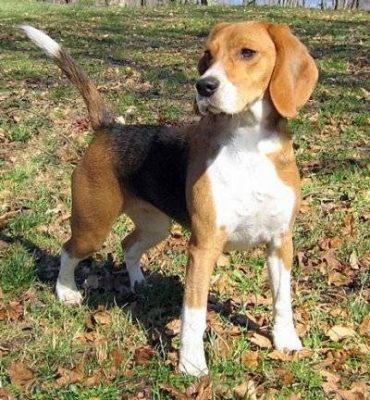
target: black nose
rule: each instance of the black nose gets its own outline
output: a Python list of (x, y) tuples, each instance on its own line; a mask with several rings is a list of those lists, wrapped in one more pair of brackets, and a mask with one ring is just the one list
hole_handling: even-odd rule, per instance
[(196, 88), (199, 95), (206, 97), (210, 97), (216, 91), (220, 84), (219, 80), (217, 78), (211, 77), (200, 78), (196, 83)]

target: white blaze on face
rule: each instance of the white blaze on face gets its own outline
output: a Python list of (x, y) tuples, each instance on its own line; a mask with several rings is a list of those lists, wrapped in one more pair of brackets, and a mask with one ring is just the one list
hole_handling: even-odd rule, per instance
[(218, 113), (223, 112), (229, 114), (234, 114), (242, 111), (245, 106), (241, 104), (241, 100), (239, 97), (237, 87), (229, 80), (221, 63), (216, 63), (203, 74), (199, 79), (202, 79), (208, 77), (216, 78), (220, 83), (220, 84), (215, 93), (209, 97), (200, 96), (198, 93), (196, 98), (199, 110), (202, 114), (206, 114), (209, 110), (213, 113)]

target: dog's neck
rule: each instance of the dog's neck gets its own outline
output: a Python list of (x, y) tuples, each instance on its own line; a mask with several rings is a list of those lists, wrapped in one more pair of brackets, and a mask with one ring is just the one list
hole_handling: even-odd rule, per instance
[(242, 112), (237, 114), (231, 115), (223, 114), (209, 115), (205, 122), (210, 126), (217, 127), (217, 131), (211, 130), (210, 133), (213, 142), (222, 146), (229, 146), (237, 148), (240, 150), (247, 149), (251, 151), (257, 151), (268, 152), (275, 149), (279, 140), (280, 123), (284, 120), (277, 112), (268, 95), (256, 101)]

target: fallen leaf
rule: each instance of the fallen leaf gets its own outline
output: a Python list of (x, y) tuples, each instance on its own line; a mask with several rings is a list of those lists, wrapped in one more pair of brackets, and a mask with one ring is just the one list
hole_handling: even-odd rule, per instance
[(102, 308), (98, 308), (98, 310), (93, 313), (93, 318), (96, 322), (97, 323), (101, 325), (107, 325), (111, 323), (111, 317), (109, 313), (104, 309)]
[(275, 360), (285, 361), (289, 361), (292, 360), (292, 355), (289, 354), (282, 351), (276, 350), (274, 350), (268, 354), (268, 358)]
[(348, 311), (345, 309), (341, 308), (337, 307), (339, 308), (335, 308), (329, 311), (329, 314), (334, 317), (338, 317), (347, 318), (348, 316)]
[(331, 248), (332, 249), (327, 250), (323, 256), (322, 257), (323, 261), (326, 263), (327, 269), (327, 270), (331, 270), (340, 269), (341, 267), (341, 263), (337, 258), (335, 251)]
[(20, 301), (25, 302), (34, 300), (37, 294), (37, 292), (36, 288), (32, 287), (31, 287), (21, 296)]
[(353, 251), (350, 256), (349, 261), (350, 265), (352, 269), (357, 270), (359, 269), (358, 260), (358, 259), (357, 255), (355, 251)]
[(119, 368), (121, 366), (123, 359), (123, 355), (122, 351), (118, 348), (117, 348), (112, 351), (111, 356), (113, 361), (113, 365), (115, 368)]
[(160, 384), (160, 388), (165, 391), (169, 393), (170, 395), (174, 397), (175, 400), (187, 400), (189, 399), (188, 396), (172, 386), (167, 384)]
[(320, 375), (326, 380), (324, 381), (336, 383), (340, 382), (340, 377), (337, 375), (327, 370), (322, 370), (318, 372), (320, 373)]
[(266, 348), (268, 349), (272, 348), (272, 344), (270, 340), (266, 337), (262, 335), (255, 333), (254, 333), (252, 337), (250, 339), (251, 342), (262, 348)]
[(236, 399), (257, 400), (256, 394), (257, 394), (256, 388), (255, 384), (253, 380), (249, 379), (249, 380), (237, 386), (233, 389), (234, 396)]
[(304, 349), (294, 352), (293, 356), (293, 360), (299, 360), (309, 358), (311, 358), (313, 354), (313, 352), (312, 350), (303, 348)]
[(58, 376), (59, 376), (55, 383), (57, 385), (56, 386), (60, 387), (68, 385), (73, 383), (77, 383), (82, 382), (84, 377), (83, 376), (76, 368), (71, 369), (67, 369), (62, 367), (58, 367), (57, 372)]
[(134, 357), (135, 359), (135, 363), (138, 365), (147, 365), (152, 357), (155, 355), (155, 351), (149, 346), (142, 346), (140, 347), (135, 349), (135, 353)]
[(329, 285), (333, 285), (338, 287), (347, 285), (351, 282), (351, 278), (347, 275), (341, 273), (337, 271), (330, 271), (328, 275), (328, 283)]
[(86, 378), (81, 382), (84, 385), (82, 386), (90, 387), (95, 386), (99, 384), (104, 383), (106, 380), (105, 376), (102, 371), (99, 371)]
[(352, 328), (344, 326), (336, 325), (329, 329), (326, 334), (331, 340), (337, 342), (343, 339), (348, 337), (352, 337), (356, 335), (356, 333)]
[(101, 337), (101, 335), (94, 331), (90, 332), (78, 332), (72, 339), (73, 342), (80, 343), (95, 342), (95, 341), (100, 339)]
[(203, 400), (210, 400), (212, 397), (212, 381), (208, 375), (201, 377), (197, 384), (195, 384), (191, 386), (187, 389), (186, 394), (188, 397), (188, 399)]
[(3, 306), (1, 306), (0, 311), (0, 321), (3, 321), (7, 319), (7, 315), (8, 315), (5, 307)]
[(175, 336), (179, 334), (181, 329), (181, 320), (179, 319), (174, 319), (166, 324), (165, 329), (165, 333), (169, 336)]
[(367, 316), (366, 315), (360, 325), (359, 330), (360, 335), (370, 337), (370, 312)]
[(325, 393), (328, 394), (334, 392), (336, 392), (338, 389), (338, 385), (334, 382), (328, 381), (330, 382), (324, 382), (322, 385), (322, 387)]
[(350, 390), (344, 390), (338, 387), (339, 378), (335, 380), (329, 380), (322, 385), (324, 392), (328, 394), (335, 392), (337, 400), (367, 400), (369, 393), (368, 388), (366, 382), (362, 381), (353, 382)]
[(294, 381), (294, 375), (291, 371), (284, 367), (280, 367), (278, 368), (274, 368), (273, 370), (275, 374), (279, 379), (279, 381), (281, 381), (286, 385), (291, 385)]
[(229, 265), (230, 264), (231, 256), (228, 254), (226, 254), (222, 253), (218, 258), (216, 264), (219, 267), (225, 267)]
[(0, 389), (0, 400), (12, 400), (12, 396), (10, 392), (8, 390), (1, 388)]
[(301, 400), (302, 398), (301, 394), (299, 392), (298, 394), (294, 394), (290, 396), (288, 400)]
[(248, 388), (248, 382), (245, 382), (237, 386), (233, 389), (233, 391), (235, 398), (239, 399), (243, 399), (245, 396), (247, 392)]
[(105, 339), (100, 339), (95, 342), (95, 347), (96, 359), (99, 365), (101, 365), (107, 358), (107, 346), (108, 348), (107, 340)]
[(4, 320), (17, 321), (23, 319), (24, 315), (24, 308), (22, 304), (20, 302), (16, 301), (10, 301), (10, 302), (4, 305), (4, 304), (0, 306), (0, 321)]
[(216, 276), (212, 286), (213, 287), (219, 292), (224, 292), (226, 288), (230, 287), (230, 283), (227, 274), (218, 274), (218, 276)]
[(10, 211), (6, 212), (0, 216), (0, 228), (4, 228), (10, 219), (22, 211), (20, 210), (16, 210), (14, 211)]
[(250, 352), (246, 352), (241, 355), (241, 363), (242, 363), (253, 369), (257, 368), (259, 363), (258, 361), (259, 357), (259, 353), (256, 351), (248, 351)]
[(13, 362), (10, 366), (7, 371), (10, 377), (11, 382), (21, 390), (27, 390), (34, 381), (35, 379), (35, 373), (22, 362)]

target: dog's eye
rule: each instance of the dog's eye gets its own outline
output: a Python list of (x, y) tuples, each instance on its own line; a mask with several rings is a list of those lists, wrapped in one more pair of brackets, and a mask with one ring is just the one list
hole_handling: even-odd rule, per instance
[(251, 59), (256, 53), (256, 51), (248, 48), (245, 48), (241, 49), (241, 57), (244, 59)]

